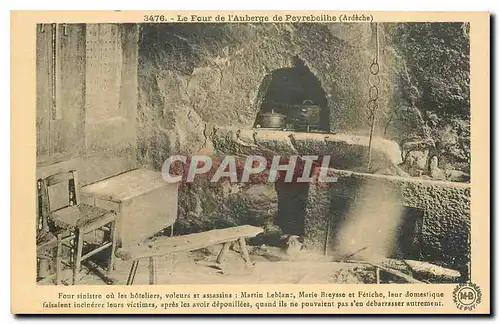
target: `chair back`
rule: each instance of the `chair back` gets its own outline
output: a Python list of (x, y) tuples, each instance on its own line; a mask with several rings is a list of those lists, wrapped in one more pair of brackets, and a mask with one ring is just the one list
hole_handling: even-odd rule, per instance
[(47, 203), (45, 201), (48, 196), (47, 189), (43, 180), (44, 179), (38, 179), (37, 182), (37, 220), (36, 229), (37, 237), (46, 233), (49, 232), (48, 219)]
[[(45, 213), (49, 213), (54, 210), (51, 206), (51, 198), (49, 192), (50, 192), (49, 188), (57, 185), (63, 183), (67, 183), (67, 192), (68, 194), (67, 199), (62, 199), (63, 203), (62, 206), (57, 205), (58, 209), (78, 205), (80, 201), (78, 179), (76, 170), (69, 170), (71, 171), (57, 173), (49, 176), (43, 179), (41, 179), (41, 183), (39, 185), (39, 195), (41, 202), (44, 206), (42, 209)], [(59, 202), (61, 199), (58, 199)]]

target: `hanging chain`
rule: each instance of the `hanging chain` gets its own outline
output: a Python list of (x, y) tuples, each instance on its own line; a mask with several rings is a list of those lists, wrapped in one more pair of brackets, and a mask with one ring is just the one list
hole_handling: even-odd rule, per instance
[(378, 110), (379, 106), (379, 100), (378, 102), (379, 94), (380, 76), (378, 75), (380, 70), (379, 61), (379, 51), (378, 28), (378, 24), (375, 25), (376, 47), (376, 54), (372, 64), (370, 66), (370, 74), (368, 78), (368, 82), (370, 86), (369, 89), (368, 114), (368, 122), (370, 126), (370, 132), (368, 152), (368, 161), (367, 166), (370, 170), (371, 166), (372, 146), (372, 142), (376, 119), (376, 114)]
[(51, 79), (52, 85), (52, 105), (51, 114), (52, 120), (55, 120), (57, 116), (57, 105), (56, 101), (57, 101), (56, 87), (57, 77), (56, 75), (57, 71), (57, 28), (58, 28), (57, 24), (53, 23), (52, 26), (52, 37), (51, 41), (52, 61), (52, 81)]
[(376, 43), (376, 54), (373, 62), (370, 67), (370, 74), (368, 80), (370, 86), (369, 91), (368, 114), (368, 121), (371, 126), (375, 121), (376, 112), (378, 108), (379, 88), (380, 82), (380, 78), (378, 74), (380, 69), (379, 62), (379, 51), (378, 28), (378, 23), (375, 26), (376, 35), (375, 39)]
[(379, 69), (379, 65), (376, 58), (370, 66), (370, 74), (368, 80), (369, 86), (370, 84), (369, 91), (368, 114), (368, 119), (370, 126), (374, 121), (375, 115), (378, 108), (379, 89), (380, 81), (380, 76), (378, 75)]

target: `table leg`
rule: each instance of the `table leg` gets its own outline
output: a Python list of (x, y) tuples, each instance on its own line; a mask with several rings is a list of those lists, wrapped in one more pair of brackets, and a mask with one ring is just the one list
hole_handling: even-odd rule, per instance
[(107, 273), (108, 271), (108, 276), (115, 268), (115, 264), (116, 254), (115, 256), (117, 240), (116, 229), (116, 218), (112, 223), (110, 227), (111, 243), (112, 241), (110, 259), (109, 258), (108, 268)]
[(156, 261), (154, 257), (150, 257), (149, 260), (149, 284), (151, 285), (155, 285), (156, 283), (156, 265)]
[(246, 244), (245, 239), (244, 237), (240, 237), (239, 240), (239, 242), (241, 254), (243, 258), (246, 263), (250, 263), (251, 262), (248, 250)]
[(216, 260), (217, 265), (218, 264), (221, 264), (223, 261), (225, 253), (229, 250), (231, 243), (232, 242), (225, 242), (222, 247)]

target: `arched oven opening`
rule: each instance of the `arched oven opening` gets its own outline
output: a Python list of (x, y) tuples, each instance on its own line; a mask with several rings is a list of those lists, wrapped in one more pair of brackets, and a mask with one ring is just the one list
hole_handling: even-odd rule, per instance
[(264, 78), (259, 89), (258, 103), (260, 110), (255, 121), (254, 128), (286, 130), (309, 132), (321, 132), (330, 130), (330, 119), (326, 96), (319, 80), (297, 56), (294, 60), (294, 67), (290, 68), (284, 68), (275, 70)]

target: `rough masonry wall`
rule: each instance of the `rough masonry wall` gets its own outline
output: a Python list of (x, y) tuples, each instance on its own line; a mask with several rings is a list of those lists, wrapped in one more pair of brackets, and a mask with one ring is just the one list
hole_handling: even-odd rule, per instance
[[(450, 266), (462, 270), (468, 267), (470, 248), (469, 242), (470, 224), (470, 186), (466, 184), (402, 178), (396, 177), (365, 174), (341, 171), (334, 171), (340, 178), (339, 182), (331, 185), (326, 188), (311, 186), (309, 192), (305, 218), (305, 235), (312, 246), (323, 248), (326, 237), (326, 225), (332, 214), (332, 203), (336, 197), (342, 196), (351, 198), (367, 196), (376, 191), (381, 198), (387, 193), (387, 199), (393, 201), (395, 206), (400, 205), (417, 208), (423, 211), (423, 226), (421, 230), (422, 246), (422, 257), (428, 260), (441, 261)], [(373, 216), (371, 221), (373, 225), (382, 220)], [(383, 201), (373, 202), (376, 209)], [(394, 192), (399, 193), (398, 197), (390, 197)], [(336, 242), (332, 238), (331, 242)]]
[[(368, 96), (368, 82), (369, 68), (375, 54), (374, 28), (371, 24), (145, 24), (140, 26), (139, 49), (139, 96), (137, 117), (138, 161), (144, 166), (160, 170), (165, 159), (172, 154), (234, 154), (245, 144), (265, 141), (271, 149), (295, 149), (291, 144), (256, 138), (238, 138), (238, 129), (243, 137), (250, 133), (259, 109), (258, 102), (263, 93), (262, 81), (276, 69), (289, 68), (299, 59), (318, 80), (326, 95), (332, 131), (341, 133), (366, 135), (368, 127), (366, 108)], [(235, 224), (243, 220), (235, 211), (249, 216), (256, 225), (266, 223), (267, 213), (259, 214), (252, 206), (266, 196), (272, 203), (276, 197), (269, 194), (255, 194), (246, 187), (234, 188), (221, 195), (222, 187), (210, 187), (202, 182), (181, 188), (180, 201), (186, 201), (180, 207), (179, 218), (185, 220), (185, 227), (208, 228), (221, 225), (217, 218), (223, 213), (224, 224)], [(380, 46), (381, 62), (380, 117), (375, 136), (386, 137), (395, 132), (387, 124), (394, 116), (389, 112), (396, 106), (409, 104), (401, 92), (399, 82), (406, 69), (406, 60), (395, 48), (385, 33), (385, 26), (380, 26)], [(446, 217), (429, 209), (426, 219), (426, 230), (429, 250), (436, 250), (442, 246), (450, 257), (454, 255), (453, 239), (448, 241), (442, 227), (449, 231), (457, 227), (455, 221), (449, 222), (448, 218), (461, 219), (452, 215)], [(430, 189), (413, 185), (403, 188), (409, 204), (423, 204), (432, 197), (436, 202), (441, 194), (449, 198), (447, 190)], [(407, 126), (415, 124), (420, 132), (426, 121), (414, 117), (397, 129), (401, 133), (415, 133)], [(355, 152), (350, 150), (355, 160), (363, 161), (362, 151)], [(433, 231), (429, 226), (441, 219), (445, 222)], [(236, 130), (220, 136), (228, 126)], [(352, 170), (353, 165), (339, 165), (338, 167)], [(304, 139), (305, 148), (316, 149)], [(416, 196), (410, 201), (410, 192), (424, 196)], [(458, 229), (456, 236), (461, 236), (465, 230)], [(231, 210), (233, 200), (239, 207)], [(256, 190), (268, 193), (267, 187)], [(276, 209), (271, 203), (265, 206)], [(405, 111), (402, 116), (410, 116)]]
[(331, 127), (336, 131), (362, 129), (367, 127), (364, 109), (368, 92), (367, 83), (368, 69), (372, 59), (371, 28), (369, 24), (255, 24), (173, 25), (163, 24), (159, 25), (143, 25), (139, 45), (139, 124), (138, 135), (139, 158), (141, 162), (159, 169), (168, 154), (174, 152), (194, 153), (206, 146), (206, 131), (211, 129), (213, 125), (252, 128), (258, 109), (256, 104), (262, 80), (275, 69), (292, 67), (298, 57), (318, 79), (326, 93), (330, 111)]
[[(225, 132), (221, 127), (231, 126), (237, 129), (251, 130), (260, 107), (256, 104), (264, 94), (261, 84), (265, 77), (277, 69), (293, 67), (298, 57), (319, 81), (327, 96), (331, 127), (338, 131), (366, 127), (363, 109), (368, 92), (366, 79), (371, 58), (369, 53), (372, 33), (369, 24), (204, 24), (141, 25), (139, 44), (139, 57), (138, 150), (138, 160), (142, 165), (160, 170), (166, 158), (173, 154), (193, 154), (199, 152), (206, 154), (236, 154), (235, 142), (222, 139), (220, 135)], [(225, 186), (210, 184), (200, 181), (191, 185), (181, 186), (179, 196), (179, 230), (192, 231), (244, 223), (262, 226), (273, 221), (278, 213), (276, 190), (273, 183), (248, 186)]]

